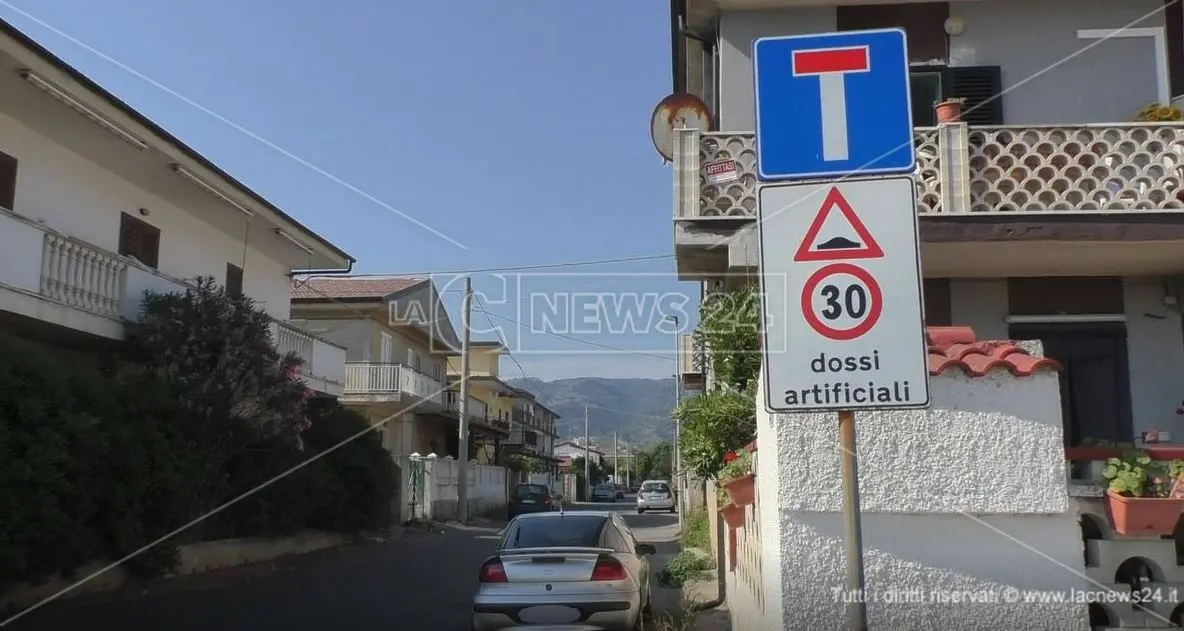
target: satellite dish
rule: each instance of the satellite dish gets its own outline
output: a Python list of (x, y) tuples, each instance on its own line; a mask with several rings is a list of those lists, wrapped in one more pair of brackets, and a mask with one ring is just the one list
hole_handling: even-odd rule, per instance
[(678, 129), (696, 129), (702, 132), (711, 132), (711, 114), (706, 104), (693, 94), (671, 94), (658, 103), (654, 110), (651, 121), (651, 137), (656, 150), (666, 161), (672, 161), (674, 150), (674, 131)]

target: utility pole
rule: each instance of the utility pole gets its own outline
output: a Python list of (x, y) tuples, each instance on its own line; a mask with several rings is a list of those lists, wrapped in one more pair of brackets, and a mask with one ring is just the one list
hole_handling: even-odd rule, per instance
[(471, 278), (466, 276), (462, 304), (462, 325), (461, 376), (458, 409), (459, 416), (457, 474), (458, 520), (462, 523), (468, 523), (468, 490), (467, 486), (469, 462), (468, 454), (469, 430), (468, 408), (470, 365), (470, 347), (472, 291)]
[[(674, 442), (672, 452), (672, 474), (677, 495), (676, 499), (678, 519), (678, 523), (681, 529), (683, 522), (683, 500), (685, 493), (685, 481), (681, 467), (680, 430), (680, 422), (677, 416), (674, 420)], [(682, 396), (681, 389), (681, 378), (682, 374), (681, 359), (682, 349), (679, 326), (680, 322), (679, 316), (666, 316), (673, 321), (675, 330), (674, 334), (676, 371), (674, 375), (675, 397), (675, 409), (680, 405)]]
[(584, 475), (585, 501), (591, 501), (591, 496), (590, 468), (589, 461), (590, 454), (589, 445), (589, 407), (586, 403), (584, 418)]
[(613, 439), (613, 468), (614, 482), (619, 486), (621, 481), (620, 477), (619, 462), (619, 451), (618, 436), (616, 432), (614, 432)]

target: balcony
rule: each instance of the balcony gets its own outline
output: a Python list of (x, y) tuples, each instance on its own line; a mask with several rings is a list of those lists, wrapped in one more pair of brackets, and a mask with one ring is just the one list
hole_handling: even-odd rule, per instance
[[(924, 223), (944, 223), (947, 236), (950, 221), (967, 223), (1028, 221), (1097, 220), (1173, 215), (1176, 222), (1184, 217), (1184, 123), (1117, 123), (1071, 126), (973, 126), (954, 124), (916, 129), (916, 166), (917, 211), (923, 223), (922, 237), (931, 242)], [(753, 132), (702, 133), (694, 130), (676, 131), (674, 157), (676, 245), (680, 276), (690, 281), (755, 264), (754, 237), (740, 248), (714, 247), (749, 225), (757, 214), (757, 181)]]
[(428, 412), (442, 410), (445, 404), (445, 392), (441, 383), (403, 364), (392, 363), (350, 362), (345, 364), (344, 394), (343, 398), (348, 402), (369, 403), (405, 402), (409, 405), (420, 404), (416, 411)]
[[(487, 404), (476, 397), (468, 396), (467, 414), (471, 421), (476, 421), (493, 425), (495, 422), (487, 418), (488, 414)], [(459, 408), (460, 396), (458, 392), (450, 390), (446, 392), (446, 406), (448, 411), (459, 415)]]
[(282, 354), (293, 353), (303, 361), (300, 376), (312, 390), (339, 397), (343, 394), (346, 377), (346, 349), (284, 322), (275, 320), (272, 325), (272, 334), (278, 351)]
[[(163, 293), (183, 291), (189, 286), (185, 282), (140, 265), (113, 252), (58, 232), (19, 216), (0, 210), (0, 248), (7, 256), (7, 263), (0, 271), (0, 292), (4, 292), (5, 311), (110, 339), (123, 339), (122, 320), (139, 318), (143, 296), (146, 291)], [(344, 378), (345, 349), (276, 320), (271, 333), (281, 353), (293, 352), (303, 360), (302, 377), (312, 389), (334, 395), (340, 395)]]

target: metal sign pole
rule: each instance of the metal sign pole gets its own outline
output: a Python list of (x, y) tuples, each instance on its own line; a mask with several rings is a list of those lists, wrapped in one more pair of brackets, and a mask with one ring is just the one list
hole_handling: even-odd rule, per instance
[(864, 573), (860, 499), (858, 479), (858, 465), (855, 415), (852, 410), (838, 411), (841, 458), (841, 472), (842, 480), (846, 567), (847, 617), (850, 631), (867, 631), (868, 627), (864, 594)]

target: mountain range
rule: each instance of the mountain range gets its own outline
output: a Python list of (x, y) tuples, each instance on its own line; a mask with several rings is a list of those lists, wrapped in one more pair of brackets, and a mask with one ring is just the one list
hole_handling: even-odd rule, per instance
[(546, 381), (533, 378), (511, 380), (510, 384), (533, 393), (542, 404), (559, 414), (561, 418), (557, 421), (559, 438), (583, 437), (585, 404), (588, 412), (589, 439), (603, 447), (611, 448), (614, 432), (622, 444), (643, 447), (659, 442), (668, 442), (672, 440), (673, 424), (670, 415), (675, 400), (675, 382), (673, 378), (657, 379), (581, 377)]

